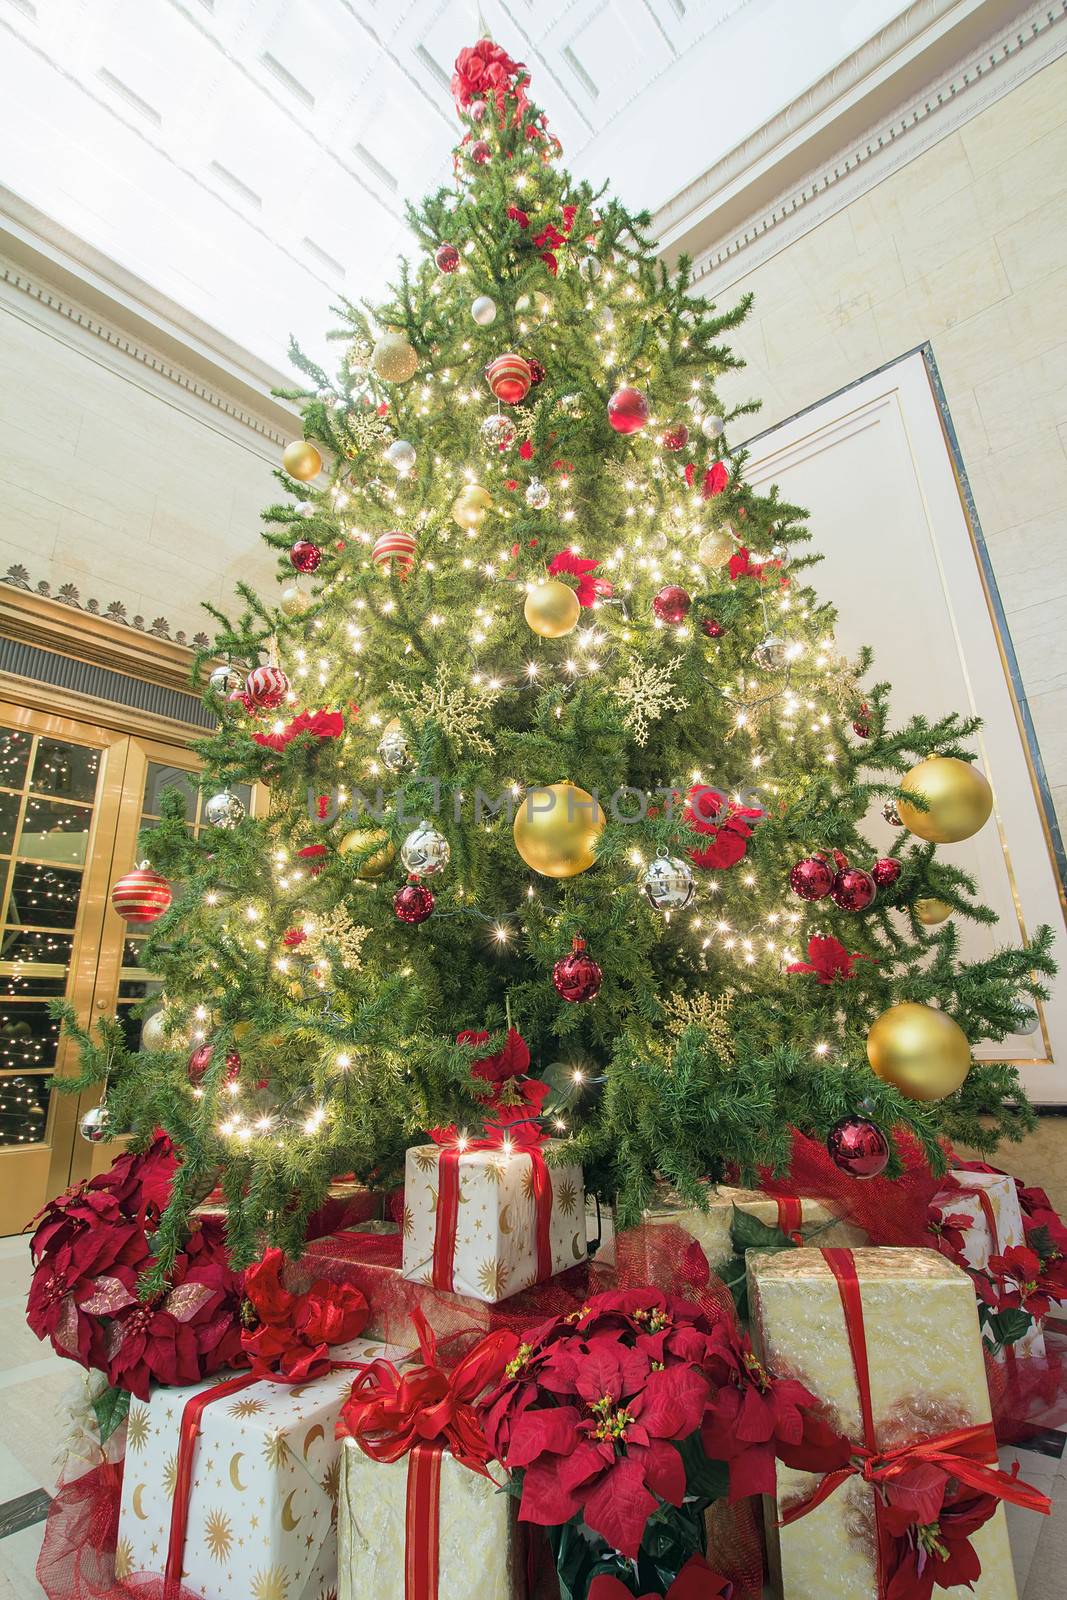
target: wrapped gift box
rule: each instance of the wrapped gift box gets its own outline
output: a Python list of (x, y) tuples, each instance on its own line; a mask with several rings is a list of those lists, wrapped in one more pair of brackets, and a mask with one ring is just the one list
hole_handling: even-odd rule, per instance
[[(351, 1387), (352, 1372), (340, 1370), (307, 1384), (291, 1386), (261, 1380), (204, 1408), (194, 1449), (182, 1581), (206, 1600), (233, 1600), (234, 1595), (257, 1596), (265, 1600), (321, 1600), (337, 1590), (336, 1508), (340, 1447), (334, 1436), (336, 1416)], [(148, 1402), (131, 1401), (116, 1558), (118, 1578), (141, 1572), (162, 1574), (167, 1559), (181, 1422), (187, 1401), (220, 1382), (218, 1378), (192, 1387), (154, 1388)], [(358, 1339), (333, 1350), (335, 1360), (364, 1360), (400, 1354), (376, 1340)]]
[[(861, 1295), (877, 1444), (887, 1448), (990, 1421), (990, 1409), (973, 1286), (967, 1274), (934, 1251), (881, 1248), (853, 1252)], [(819, 1249), (774, 1253), (751, 1252), (748, 1257), (749, 1297), (756, 1341), (768, 1366), (778, 1374), (798, 1378), (823, 1401), (831, 1427), (853, 1441), (863, 1440), (859, 1390), (837, 1281)], [(816, 1508), (783, 1528), (776, 1526), (782, 1511), (813, 1494), (821, 1476), (792, 1469), (777, 1462), (777, 1501), (765, 1504), (769, 1562), (778, 1593), (788, 1600), (826, 1600), (828, 1574), (832, 1573), (834, 1600), (878, 1600), (873, 1535), (873, 1490), (858, 1476), (850, 1477)], [(983, 1570), (972, 1591), (977, 1600), (1015, 1600), (1016, 1591), (1003, 1506), (972, 1537)]]
[[(548, 1193), (539, 1200), (535, 1170), (530, 1151), (500, 1147), (470, 1150), (446, 1149), (432, 1143), (407, 1150), (403, 1228), (403, 1273), (406, 1278), (493, 1304), (586, 1259), (586, 1229), (583, 1173), (575, 1164), (545, 1165)], [(538, 1209), (547, 1227), (548, 1272), (539, 1272), (537, 1234)], [(440, 1203), (443, 1177), (456, 1186), (454, 1209)], [(449, 1219), (452, 1226), (452, 1247), (441, 1241)], [(544, 1158), (551, 1158), (552, 1144), (542, 1146)], [(435, 1276), (435, 1257), (446, 1269)]]
[(709, 1186), (707, 1210), (692, 1206), (667, 1189), (644, 1214), (644, 1222), (653, 1225), (671, 1225), (681, 1228), (701, 1245), (713, 1272), (734, 1253), (730, 1235), (734, 1208), (747, 1212), (770, 1227), (778, 1227), (790, 1235), (798, 1229), (817, 1246), (858, 1246), (866, 1243), (866, 1236), (861, 1229), (837, 1217), (822, 1203), (809, 1199), (781, 1201), (761, 1191), (723, 1185)]
[[(964, 1171), (952, 1173), (932, 1204), (944, 1216), (967, 1216), (971, 1225), (962, 1231), (964, 1260), (970, 1269), (980, 1272), (987, 1270), (991, 1258), (1015, 1246), (1026, 1246), (1025, 1229), (1015, 1179), (1007, 1174)], [(1041, 1323), (1036, 1318), (1020, 1339), (995, 1351), (994, 1359), (1003, 1362), (1020, 1357), (1044, 1357), (1045, 1341)]]
[[(423, 1485), (426, 1497), (420, 1500), (414, 1488), (409, 1503), (409, 1474), (434, 1470), (433, 1464), (406, 1456), (393, 1463), (376, 1462), (365, 1455), (354, 1440), (343, 1441), (338, 1519), (338, 1600), (411, 1600), (412, 1595), (435, 1594), (437, 1600), (520, 1600), (524, 1590), (516, 1516), (517, 1500), (443, 1450), (438, 1457), (439, 1481)], [(408, 1582), (412, 1569), (426, 1570), (432, 1545), (436, 1545), (437, 1589), (421, 1589)], [(436, 1524), (431, 1512), (436, 1499)]]

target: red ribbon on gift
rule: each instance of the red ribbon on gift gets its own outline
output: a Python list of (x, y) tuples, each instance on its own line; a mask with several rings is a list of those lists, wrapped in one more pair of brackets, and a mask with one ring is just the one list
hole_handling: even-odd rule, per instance
[(438, 1166), (438, 1194), (432, 1267), (433, 1288), (454, 1292), (454, 1275), (460, 1189), (459, 1175), (460, 1161), (464, 1154), (492, 1149), (530, 1157), (532, 1170), (532, 1189), (535, 1211), (535, 1242), (537, 1261), (537, 1282), (547, 1281), (553, 1274), (551, 1227), (553, 1195), (550, 1175), (540, 1145), (529, 1138), (513, 1144), (514, 1127), (495, 1130), (494, 1136), (477, 1139), (460, 1139), (455, 1129), (431, 1130), (431, 1137), (442, 1146)]
[(802, 1216), (802, 1201), (795, 1196), (779, 1195), (776, 1198), (778, 1217), (778, 1227), (794, 1244), (801, 1245), (803, 1237), (801, 1232)]
[(243, 1373), (192, 1396), (186, 1403), (182, 1413), (172, 1506), (171, 1523), (164, 1577), (168, 1585), (181, 1583), (195, 1447), (203, 1412), (209, 1404), (233, 1394), (260, 1380), (253, 1373)]
[(351, 1437), (368, 1457), (377, 1462), (394, 1463), (407, 1456), (405, 1543), (405, 1600), (438, 1600), (441, 1460), (446, 1448), (465, 1466), (494, 1482), (487, 1466), (493, 1456), (475, 1410), (478, 1399), (499, 1378), (518, 1347), (518, 1337), (503, 1328), (487, 1335), (450, 1371), (439, 1364), (435, 1335), (421, 1312), (413, 1312), (423, 1364), (399, 1369), (384, 1357), (362, 1364), (337, 1423), (337, 1435)]
[[(842, 1457), (841, 1464), (826, 1471), (814, 1493), (787, 1511), (780, 1520), (779, 1527), (795, 1522), (824, 1502), (850, 1477), (859, 1476), (874, 1489), (879, 1600), (886, 1595), (886, 1549), (892, 1537), (883, 1525), (884, 1510), (895, 1483), (926, 1467), (933, 1467), (986, 1495), (1048, 1514), (1052, 1506), (1047, 1496), (988, 1463), (996, 1461), (996, 1441), (991, 1422), (956, 1430), (891, 1449), (879, 1449), (875, 1425), (861, 1291), (852, 1250), (845, 1248), (824, 1248), (821, 1253), (837, 1281), (859, 1394), (863, 1436), (861, 1444), (837, 1436), (829, 1442), (831, 1452), (836, 1445)], [(814, 1445), (810, 1457), (804, 1442), (792, 1450), (780, 1452), (787, 1465), (803, 1470), (817, 1470), (826, 1461), (827, 1445)]]

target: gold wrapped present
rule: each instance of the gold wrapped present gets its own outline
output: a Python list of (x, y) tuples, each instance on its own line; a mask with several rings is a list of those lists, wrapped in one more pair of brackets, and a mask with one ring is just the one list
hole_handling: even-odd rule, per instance
[[(351, 1388), (352, 1372), (339, 1370), (301, 1385), (220, 1377), (192, 1386), (153, 1389), (148, 1402), (131, 1401), (116, 1557), (118, 1579), (142, 1572), (164, 1575), (170, 1562), (172, 1574), (206, 1600), (233, 1600), (233, 1596), (255, 1596), (259, 1600), (321, 1600), (337, 1591), (336, 1515), (340, 1446), (334, 1435), (336, 1417)], [(400, 1354), (379, 1342), (359, 1338), (330, 1351), (336, 1361), (366, 1360)], [(192, 1440), (187, 1406), (205, 1396)], [(174, 1528), (184, 1512), (184, 1538)]]
[(403, 1275), (408, 1279), (491, 1303), (498, 1302), (586, 1259), (586, 1227), (583, 1173), (575, 1164), (550, 1165), (551, 1143), (533, 1149), (505, 1144), (471, 1148), (460, 1140), (446, 1147), (433, 1144), (408, 1148), (406, 1162), (403, 1231)]
[(343, 1441), (338, 1519), (338, 1600), (484, 1600), (521, 1600), (523, 1585), (515, 1499), (437, 1445), (421, 1445), (391, 1464), (367, 1457), (352, 1438)]
[(644, 1222), (651, 1225), (671, 1225), (681, 1228), (701, 1245), (711, 1270), (715, 1271), (734, 1254), (731, 1237), (734, 1207), (753, 1216), (769, 1227), (776, 1227), (789, 1236), (808, 1238), (819, 1246), (858, 1246), (866, 1243), (866, 1236), (861, 1229), (837, 1217), (821, 1202), (809, 1199), (778, 1199), (761, 1191), (723, 1185), (709, 1186), (707, 1210), (692, 1206), (665, 1187), (644, 1215)]
[[(830, 1427), (860, 1450), (867, 1444), (858, 1371), (860, 1357), (854, 1357), (855, 1324), (861, 1324), (874, 1446), (882, 1452), (990, 1422), (990, 1410), (972, 1281), (967, 1274), (934, 1251), (882, 1248), (850, 1251), (803, 1249), (777, 1253), (751, 1252), (748, 1257), (749, 1296), (755, 1341), (767, 1366), (778, 1375), (799, 1378), (819, 1399)], [(798, 1513), (825, 1483), (820, 1474), (795, 1470), (777, 1462), (777, 1501), (765, 1501), (769, 1565), (777, 1593), (787, 1600), (825, 1600), (829, 1574), (835, 1600), (879, 1600), (875, 1491), (855, 1470), (811, 1509), (779, 1528), (779, 1517)], [(973, 1589), (974, 1600), (1015, 1600), (1016, 1592), (1003, 1505), (970, 1537), (983, 1569)], [(953, 1587), (944, 1593), (970, 1596), (970, 1590)]]

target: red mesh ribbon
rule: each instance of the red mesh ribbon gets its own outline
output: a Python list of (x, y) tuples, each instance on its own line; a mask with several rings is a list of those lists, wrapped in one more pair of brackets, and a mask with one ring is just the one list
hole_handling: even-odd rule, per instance
[(121, 1462), (103, 1461), (82, 1476), (61, 1485), (51, 1503), (36, 1569), (38, 1582), (50, 1600), (113, 1600), (116, 1595), (114, 1569), (123, 1471)]
[(777, 1177), (768, 1169), (760, 1169), (760, 1183), (765, 1192), (775, 1197), (804, 1197), (822, 1201), (830, 1210), (864, 1230), (872, 1244), (919, 1247), (928, 1245), (927, 1225), (929, 1205), (945, 1179), (934, 1176), (917, 1141), (901, 1129), (894, 1133), (894, 1143), (904, 1171), (896, 1178), (875, 1177), (860, 1182), (837, 1169), (823, 1144), (794, 1129), (792, 1135), (792, 1153), (787, 1177)]
[[(996, 1439), (990, 1423), (948, 1432), (885, 1451), (879, 1448), (875, 1424), (861, 1290), (851, 1249), (829, 1248), (820, 1251), (837, 1282), (859, 1394), (863, 1438), (859, 1443), (839, 1436), (811, 1447), (804, 1444), (781, 1454), (788, 1465), (804, 1470), (822, 1470), (835, 1452), (840, 1460), (826, 1471), (813, 1494), (784, 1513), (778, 1526), (787, 1525), (812, 1511), (853, 1475), (872, 1485), (876, 1532), (878, 1597), (886, 1600), (897, 1536), (887, 1525), (887, 1507), (892, 1504), (895, 1487), (911, 1496), (917, 1488), (929, 1492), (931, 1467), (993, 1501), (1003, 1500), (1048, 1514), (1052, 1505), (1046, 1496), (988, 1463), (996, 1461)], [(935, 1520), (916, 1514), (916, 1521)]]
[[(466, 1141), (463, 1146), (449, 1145), (440, 1149), (438, 1168), (438, 1191), (432, 1271), (433, 1287), (450, 1292), (454, 1290), (454, 1271), (459, 1202), (459, 1168), (463, 1155), (472, 1151), (500, 1148), (500, 1140)], [(515, 1153), (529, 1155), (532, 1166), (532, 1188), (535, 1210), (535, 1238), (537, 1261), (537, 1281), (542, 1282), (551, 1277), (553, 1268), (550, 1233), (553, 1197), (551, 1179), (541, 1150), (531, 1143)]]

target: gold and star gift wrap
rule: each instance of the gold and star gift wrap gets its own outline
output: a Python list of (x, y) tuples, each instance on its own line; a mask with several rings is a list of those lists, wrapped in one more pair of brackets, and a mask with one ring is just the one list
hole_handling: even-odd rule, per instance
[[(452, 1269), (452, 1292), (490, 1303), (499, 1302), (538, 1282), (534, 1184), (530, 1154), (496, 1148), (463, 1152), (459, 1159), (459, 1198)], [(406, 1159), (403, 1222), (403, 1276), (417, 1283), (432, 1284), (438, 1201), (441, 1147), (433, 1144), (408, 1148)], [(552, 1197), (549, 1237), (552, 1275), (586, 1260), (586, 1231), (583, 1169), (576, 1164), (551, 1165), (551, 1140), (542, 1145)]]
[[(878, 1247), (853, 1252), (862, 1296), (876, 1435), (879, 1445), (888, 1448), (991, 1420), (973, 1284), (967, 1274), (935, 1251)], [(837, 1282), (819, 1249), (802, 1249), (771, 1254), (751, 1250), (746, 1260), (754, 1339), (765, 1363), (779, 1375), (799, 1378), (826, 1406), (826, 1421), (853, 1441), (863, 1439), (859, 1393)], [(775, 1526), (782, 1509), (809, 1497), (822, 1476), (777, 1465), (777, 1503), (765, 1497), (768, 1556), (774, 1594), (786, 1600), (827, 1600), (827, 1574), (832, 1574), (833, 1600), (877, 1600), (872, 1488), (852, 1476), (815, 1509), (782, 1529)], [(1003, 1506), (972, 1538), (983, 1569), (973, 1591), (958, 1586), (935, 1593), (951, 1600), (1018, 1600)]]
[[(305, 1384), (292, 1386), (262, 1381), (205, 1407), (195, 1447), (182, 1583), (206, 1600), (335, 1600), (337, 1585), (336, 1510), (341, 1449), (333, 1434), (337, 1415), (351, 1388), (353, 1373), (342, 1370)], [(154, 1388), (147, 1403), (131, 1400), (116, 1557), (118, 1578), (140, 1572), (162, 1574), (166, 1563), (182, 1412), (190, 1398), (214, 1386), (217, 1379), (193, 1386)], [(404, 1353), (375, 1340), (359, 1339), (333, 1349), (336, 1360), (398, 1359)]]
[[(492, 1482), (463, 1465), (445, 1449), (441, 1456), (438, 1543), (438, 1600), (520, 1600), (525, 1593), (516, 1518), (517, 1502)], [(367, 1457), (353, 1440), (346, 1439), (342, 1447), (338, 1512), (338, 1600), (406, 1600), (408, 1457), (393, 1463), (376, 1462)], [(491, 1468), (500, 1479), (500, 1468)]]
[[(968, 1266), (975, 1271), (985, 1271), (993, 1255), (1003, 1254), (1008, 1248), (1025, 1246), (1025, 1228), (1015, 1180), (1009, 1174), (962, 1171), (952, 1173), (965, 1190), (980, 1190), (986, 1197), (985, 1205), (978, 1194), (961, 1192), (958, 1188), (946, 1187), (935, 1196), (934, 1203), (944, 1216), (963, 1215), (971, 1218), (971, 1226), (963, 1231), (963, 1256)], [(1036, 1319), (1020, 1339), (993, 1352), (993, 1358), (1001, 1363), (1009, 1363), (1013, 1357), (1043, 1357), (1045, 1353), (1044, 1333), (1040, 1321)]]
[[(710, 1188), (707, 1211), (689, 1205), (672, 1191), (664, 1188), (643, 1216), (643, 1222), (650, 1225), (672, 1225), (682, 1229), (700, 1244), (713, 1272), (734, 1254), (730, 1236), (734, 1207), (753, 1216), (770, 1227), (780, 1227), (779, 1201), (762, 1191), (722, 1185)], [(800, 1214), (800, 1226), (806, 1241), (819, 1247), (865, 1245), (867, 1235), (856, 1226), (838, 1218), (823, 1203), (810, 1199), (796, 1201)]]

